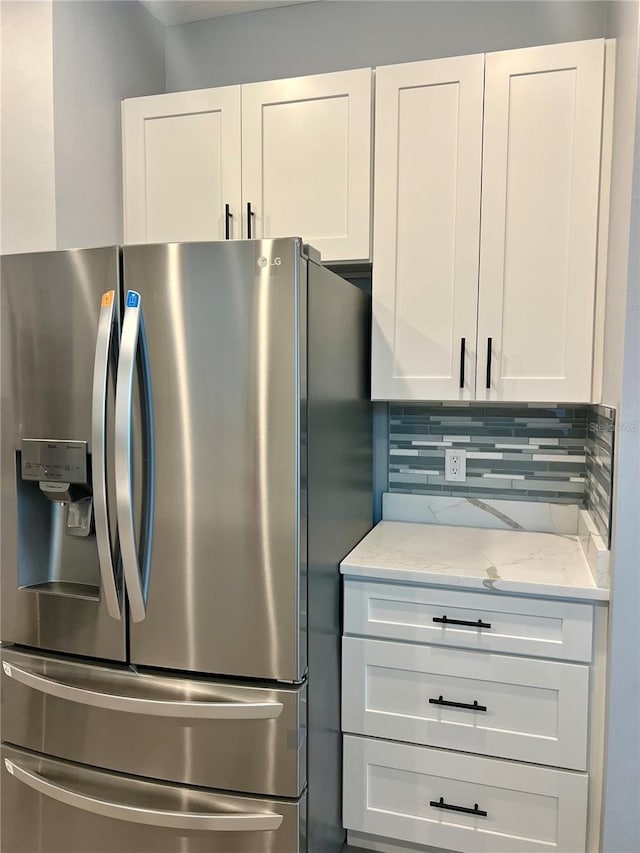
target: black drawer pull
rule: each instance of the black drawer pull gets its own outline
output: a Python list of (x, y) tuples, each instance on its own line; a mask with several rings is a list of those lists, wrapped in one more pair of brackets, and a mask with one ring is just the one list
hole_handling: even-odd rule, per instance
[(434, 808), (436, 808), (484, 817), (487, 817), (487, 812), (479, 809), (478, 804), (474, 804), (474, 808), (463, 807), (445, 803), (443, 796), (437, 801), (430, 801), (429, 805)]
[(478, 618), (477, 622), (461, 620), (451, 619), (445, 615), (441, 617), (433, 617), (432, 622), (447, 625), (467, 626), (469, 627), (491, 629), (491, 623), (487, 623)]
[(444, 700), (442, 695), (437, 699), (429, 698), (429, 704), (437, 705), (445, 707), (451, 707), (486, 712), (488, 707), (478, 704), (477, 699), (472, 703), (461, 703), (452, 701)]

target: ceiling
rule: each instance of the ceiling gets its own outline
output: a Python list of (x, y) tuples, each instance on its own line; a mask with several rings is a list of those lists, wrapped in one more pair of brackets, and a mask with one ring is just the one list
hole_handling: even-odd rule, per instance
[(144, 6), (165, 26), (173, 25), (248, 12), (303, 3), (314, 2), (314, 0), (141, 0)]

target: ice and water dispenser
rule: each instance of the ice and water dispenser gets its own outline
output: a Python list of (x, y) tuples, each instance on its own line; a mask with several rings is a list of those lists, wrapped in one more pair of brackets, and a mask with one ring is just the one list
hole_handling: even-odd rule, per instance
[(18, 521), (18, 584), (20, 588), (45, 593), (98, 600), (100, 592), (99, 564), (93, 524), (93, 502), (91, 480), (91, 458), (86, 441), (22, 439), (16, 460)]

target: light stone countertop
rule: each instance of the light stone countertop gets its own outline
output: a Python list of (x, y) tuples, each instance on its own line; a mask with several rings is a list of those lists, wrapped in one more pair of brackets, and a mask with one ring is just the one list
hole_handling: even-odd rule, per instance
[(609, 600), (609, 590), (597, 587), (577, 535), (387, 521), (381, 521), (341, 563), (341, 571), (344, 576), (407, 583), (455, 587), (558, 598), (603, 601)]

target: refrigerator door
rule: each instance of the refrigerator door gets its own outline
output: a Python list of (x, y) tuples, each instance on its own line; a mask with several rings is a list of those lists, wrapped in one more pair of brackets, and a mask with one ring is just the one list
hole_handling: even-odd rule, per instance
[[(152, 547), (148, 578), (135, 592), (140, 607), (131, 624), (131, 660), (134, 664), (238, 676), (294, 681), (302, 679), (306, 664), (300, 613), (300, 589), (306, 551), (301, 545), (300, 430), (306, 319), (306, 297), (300, 285), (300, 242), (295, 239), (135, 246), (124, 248), (124, 283), (144, 321), (154, 432)], [(130, 577), (140, 570), (134, 565), (124, 567)], [(147, 556), (140, 547), (140, 567)], [(115, 453), (126, 452), (125, 441)]]
[(306, 687), (254, 687), (247, 684), (154, 672), (134, 671), (125, 666), (109, 666), (33, 654), (4, 648), (2, 652), (2, 716), (3, 740), (28, 749), (106, 769), (194, 785), (294, 798), (301, 794), (306, 780)]
[(10, 853), (143, 853), (300, 853), (305, 850), (305, 798), (291, 801), (245, 797), (217, 791), (170, 785), (98, 770), (2, 745), (2, 849)]
[(1, 329), (2, 383), (0, 460), (1, 488), (2, 640), (49, 650), (117, 660), (124, 659), (126, 627), (118, 569), (115, 526), (115, 505), (109, 504), (108, 480), (112, 480), (113, 445), (114, 371), (119, 332), (119, 248), (104, 248), (7, 256), (1, 257)]

